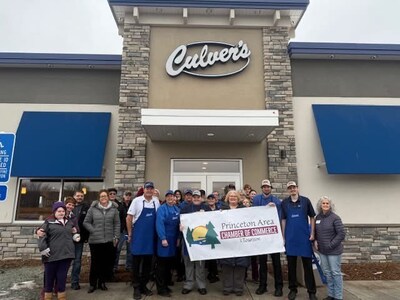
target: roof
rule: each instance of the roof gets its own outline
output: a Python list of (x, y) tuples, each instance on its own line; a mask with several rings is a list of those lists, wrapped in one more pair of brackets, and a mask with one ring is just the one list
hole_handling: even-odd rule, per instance
[(76, 68), (83, 69), (87, 68), (92, 69), (120, 69), (122, 59), (122, 55), (108, 55), (86, 54), (66, 54), (44, 53), (12, 53), (4, 52), (0, 54), (0, 67), (25, 67), (48, 68)]
[(292, 60), (293, 59), (339, 59), (378, 60), (400, 60), (400, 44), (380, 44), (358, 43), (329, 43), (321, 42), (323, 43), (309, 42), (291, 42), (288, 46), (288, 52)]
[(200, 8), (229, 8), (233, 9), (237, 8), (262, 9), (306, 9), (309, 3), (309, 0), (189, 0), (147, 0), (143, 1), (137, 0), (107, 0), (111, 6), (135, 6), (139, 7), (143, 6), (150, 7), (182, 7), (191, 8), (195, 7)]

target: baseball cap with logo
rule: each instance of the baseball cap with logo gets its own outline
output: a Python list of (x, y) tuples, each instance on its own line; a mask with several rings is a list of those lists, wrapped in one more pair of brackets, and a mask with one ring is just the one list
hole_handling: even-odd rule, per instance
[(272, 187), (271, 182), (270, 184), (270, 180), (266, 179), (264, 179), (261, 184), (261, 187), (266, 186)]
[(184, 195), (189, 194), (193, 195), (191, 194), (193, 194), (192, 190), (188, 189), (184, 191)]
[(292, 186), (298, 187), (297, 186), (297, 185), (295, 181), (289, 181), (287, 184), (287, 188), (291, 187)]
[(154, 188), (154, 183), (150, 181), (146, 181), (148, 182), (145, 182), (144, 187), (145, 188)]
[(174, 195), (174, 192), (171, 190), (167, 190), (165, 194), (165, 196), (172, 195)]
[(195, 190), (195, 192), (194, 190), (192, 195), (195, 196), (201, 196), (201, 192), (199, 190)]

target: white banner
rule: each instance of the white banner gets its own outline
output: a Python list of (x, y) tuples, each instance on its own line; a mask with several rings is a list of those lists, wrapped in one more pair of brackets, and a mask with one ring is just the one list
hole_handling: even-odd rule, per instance
[(188, 214), (182, 214), (180, 217), (183, 228), (183, 234), (190, 258), (193, 261), (257, 255), (282, 252), (285, 251), (277, 209), (269, 206), (244, 208), (229, 210), (223, 210), (208, 212), (199, 212)]

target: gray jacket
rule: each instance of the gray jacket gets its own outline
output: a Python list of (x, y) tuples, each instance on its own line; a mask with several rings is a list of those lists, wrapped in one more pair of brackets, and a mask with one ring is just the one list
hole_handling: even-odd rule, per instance
[(110, 205), (106, 208), (101, 207), (98, 201), (94, 201), (88, 211), (84, 221), (83, 225), (90, 233), (88, 242), (91, 244), (97, 244), (111, 242), (115, 239), (119, 237), (120, 231), (120, 220), (119, 216), (118, 205), (110, 200)]
[(343, 245), (342, 243), (345, 238), (345, 232), (343, 224), (339, 216), (332, 212), (328, 212), (326, 215), (321, 213), (316, 216), (316, 221), (315, 238), (318, 243), (318, 250), (321, 254), (328, 255), (339, 255), (343, 253)]
[(42, 225), (41, 227), (45, 232), (45, 237), (39, 239), (38, 244), (40, 252), (50, 247), (50, 257), (42, 256), (43, 262), (52, 262), (61, 260), (66, 259), (75, 259), (75, 248), (72, 237), (72, 230), (75, 225), (71, 220), (67, 219), (65, 226), (60, 223), (53, 217), (49, 217)]

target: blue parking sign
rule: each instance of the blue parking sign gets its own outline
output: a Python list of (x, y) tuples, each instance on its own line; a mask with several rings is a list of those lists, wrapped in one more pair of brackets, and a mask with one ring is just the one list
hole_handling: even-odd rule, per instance
[(0, 183), (5, 183), (9, 181), (10, 177), (14, 147), (15, 143), (15, 134), (13, 133), (0, 133)]
[(1, 185), (0, 186), (0, 202), (3, 201), (5, 201), (7, 197), (7, 193), (8, 189), (7, 186)]

